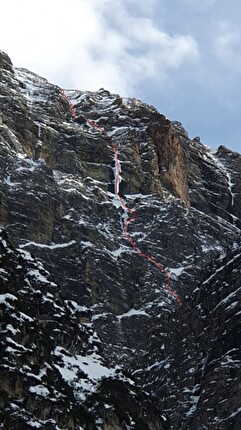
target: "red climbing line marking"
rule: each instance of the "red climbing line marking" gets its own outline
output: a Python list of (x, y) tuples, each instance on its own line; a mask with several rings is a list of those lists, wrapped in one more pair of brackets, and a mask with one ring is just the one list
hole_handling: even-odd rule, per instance
[(157, 262), (154, 258), (142, 252), (128, 233), (128, 227), (130, 223), (136, 219), (137, 215), (135, 210), (128, 207), (119, 193), (120, 166), (119, 162), (118, 153), (118, 149), (116, 144), (114, 144), (115, 160), (116, 171), (115, 180), (115, 193), (119, 199), (122, 206), (124, 210), (125, 210), (132, 215), (125, 221), (124, 228), (124, 235), (125, 239), (129, 241), (134, 250), (142, 257), (148, 260), (152, 263), (163, 272), (166, 276), (167, 280), (165, 288), (167, 292), (175, 298), (177, 302), (181, 305), (181, 301), (178, 296), (176, 292), (170, 289), (170, 284), (171, 280), (169, 272), (164, 268), (162, 264)]
[(68, 97), (65, 93), (64, 89), (62, 89), (62, 94), (70, 106), (72, 112), (72, 116), (75, 117), (76, 117), (76, 109), (75, 107)]
[(84, 117), (87, 122), (89, 122), (89, 124), (90, 124), (94, 127), (98, 129), (99, 131), (103, 133), (104, 131), (105, 130), (97, 125), (99, 124), (97, 124), (93, 121), (85, 117)]
[[(70, 106), (72, 112), (72, 116), (75, 117), (77, 116), (76, 109), (75, 107), (69, 98), (65, 93), (64, 89), (62, 89), (62, 94)], [(104, 131), (104, 129), (100, 127), (93, 121), (85, 117), (84, 118), (89, 124), (97, 129), (101, 132), (103, 133)]]
[[(120, 166), (118, 154), (118, 149), (115, 143), (113, 146), (115, 157), (115, 166), (116, 170), (115, 175), (115, 194), (120, 201), (121, 205), (125, 211), (132, 215), (125, 221), (124, 226), (124, 236), (126, 240), (130, 243), (133, 248), (138, 254), (140, 256), (148, 260), (158, 268), (165, 274), (167, 279), (165, 288), (167, 292), (175, 298), (177, 302), (181, 305), (181, 301), (178, 296), (176, 292), (170, 289), (171, 278), (169, 272), (164, 268), (162, 264), (157, 262), (154, 258), (142, 252), (128, 233), (128, 227), (130, 223), (136, 219), (137, 215), (135, 210), (128, 207), (119, 193), (120, 173)], [(76, 117), (76, 108), (65, 93), (62, 88), (62, 94), (69, 104), (71, 108), (73, 117)], [(88, 122), (102, 133), (105, 131), (97, 124), (93, 121), (89, 119), (84, 117), (87, 122)]]

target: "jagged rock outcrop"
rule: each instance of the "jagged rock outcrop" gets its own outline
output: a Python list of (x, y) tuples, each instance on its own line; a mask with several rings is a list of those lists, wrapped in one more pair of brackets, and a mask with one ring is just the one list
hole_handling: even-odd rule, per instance
[[(27, 416), (35, 420), (39, 428), (108, 429), (184, 429), (236, 430), (241, 428), (241, 406), (239, 398), (241, 378), (238, 369), (240, 365), (240, 309), (240, 234), (241, 156), (222, 146), (215, 152), (202, 145), (199, 138), (191, 140), (180, 123), (168, 119), (153, 107), (134, 99), (126, 99), (102, 89), (97, 92), (65, 91), (77, 111), (105, 130), (78, 122), (60, 88), (24, 69), (14, 69), (8, 57), (0, 52), (1, 81), (0, 86), (0, 110), (2, 117), (0, 128), (0, 221), (13, 246), (6, 245), (18, 263), (12, 265), (6, 260), (2, 269), (12, 273), (13, 281), (4, 283), (3, 294), (12, 294), (23, 307), (21, 311), (33, 319), (35, 352), (41, 351), (36, 370), (31, 361), (34, 354), (29, 351), (29, 369), (16, 374), (25, 415), (21, 425), (20, 411), (16, 422), (10, 420), (9, 428), (27, 428)], [(181, 307), (165, 287), (167, 280), (165, 273), (134, 251), (122, 234), (127, 215), (115, 193), (115, 160), (114, 145), (117, 145), (121, 172), (120, 194), (128, 207), (136, 210), (137, 218), (129, 224), (128, 232), (143, 254), (148, 254), (167, 269), (171, 277), (170, 289), (177, 293), (182, 302)], [(41, 400), (45, 416), (38, 415), (28, 396), (32, 386), (31, 374), (37, 375), (47, 361)], [(8, 413), (1, 420), (9, 419), (21, 408), (17, 394), (3, 386), (2, 391)], [(88, 383), (92, 391), (82, 398), (85, 382), (83, 373), (90, 364), (106, 376), (97, 380), (90, 373)], [(19, 351), (23, 353), (22, 347), (32, 349), (26, 333), (32, 326), (20, 326)], [(34, 271), (42, 269), (37, 281), (28, 278), (29, 265), (36, 264)], [(4, 318), (10, 318), (8, 305), (15, 306), (15, 301), (5, 295)], [(49, 323), (50, 315), (58, 308), (62, 316)], [(26, 268), (21, 270), (21, 283), (18, 279), (17, 264)], [(23, 363), (19, 357), (14, 366), (22, 369)], [(57, 409), (68, 408), (58, 417)], [(3, 341), (7, 335), (4, 328), (1, 334)], [(11, 375), (10, 367), (2, 374)]]
[(182, 309), (177, 312), (174, 318), (170, 319), (168, 337), (165, 332), (160, 338), (160, 333), (163, 329), (161, 321), (156, 320), (156, 325), (153, 331), (148, 351), (139, 361), (134, 372), (141, 376), (141, 386), (158, 395), (160, 406), (168, 416), (172, 415), (173, 428), (192, 429), (240, 429), (240, 379), (239, 370), (241, 355), (239, 344), (241, 327), (240, 322), (241, 303), (240, 262), (240, 245), (236, 244), (233, 248), (228, 250), (227, 255), (221, 257), (216, 269), (209, 267), (205, 275), (195, 287), (191, 301), (183, 303)]
[(137, 429), (147, 429), (166, 430), (170, 428), (165, 418), (160, 416), (157, 405), (145, 394), (133, 386), (134, 382), (122, 374), (121, 369), (107, 368), (101, 357), (101, 343), (95, 332), (79, 323), (82, 311), (71, 302), (64, 302), (59, 290), (41, 264), (35, 261), (27, 251), (17, 252), (11, 245), (5, 232), (1, 229), (0, 234), (1, 267), (0, 272), (0, 336), (1, 340), (0, 389), (0, 428), (16, 430), (37, 428), (50, 429), (78, 429), (82, 428), (96, 430), (100, 428), (99, 423), (104, 429), (113, 428), (126, 428), (134, 420)]
[(173, 123), (164, 117), (158, 117), (156, 123), (151, 123), (149, 132), (154, 142), (158, 159), (160, 179), (163, 184), (176, 196), (180, 198), (188, 208), (190, 205), (187, 168), (187, 162), (185, 158), (185, 152), (182, 146), (183, 131), (184, 133), (184, 139), (188, 140), (187, 134), (177, 123)]

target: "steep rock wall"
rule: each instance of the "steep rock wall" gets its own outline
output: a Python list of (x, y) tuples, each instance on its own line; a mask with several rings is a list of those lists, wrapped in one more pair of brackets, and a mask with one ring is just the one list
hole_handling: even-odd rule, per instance
[[(239, 402), (237, 393), (240, 382), (236, 369), (241, 361), (237, 351), (227, 354), (229, 347), (237, 348), (238, 314), (240, 268), (238, 264), (240, 227), (240, 175), (241, 155), (221, 147), (215, 152), (202, 145), (199, 139), (190, 139), (180, 123), (167, 119), (154, 108), (134, 99), (126, 99), (102, 89), (97, 92), (65, 91), (78, 112), (104, 128), (105, 132), (74, 120), (68, 103), (59, 88), (25, 69), (14, 70), (8, 58), (1, 53), (0, 110), (3, 114), (0, 129), (0, 166), (1, 182), (0, 218), (13, 244), (23, 252), (31, 252), (61, 290), (63, 297), (56, 292), (63, 315), (74, 314), (89, 340), (95, 331), (99, 357), (95, 365), (104, 365), (110, 372), (119, 365), (124, 386), (117, 381), (94, 385), (99, 404), (92, 410), (96, 397), (86, 399), (90, 412), (85, 419), (86, 403), (78, 410), (82, 400), (77, 399), (74, 407), (64, 421), (53, 415), (56, 425), (36, 415), (43, 428), (78, 428), (77, 420), (86, 429), (97, 427), (94, 415), (102, 428), (168, 429), (168, 421), (161, 417), (163, 409), (173, 428), (219, 429), (240, 428)], [(92, 346), (86, 341), (86, 356), (80, 346), (72, 352), (66, 349), (75, 329), (68, 328), (77, 321), (67, 324), (66, 332), (53, 359), (62, 374), (56, 380), (74, 395), (85, 387), (84, 379), (75, 376), (82, 372), (82, 361), (92, 357)], [(136, 209), (137, 217), (127, 230), (142, 252), (153, 257), (170, 273), (172, 289), (177, 292), (183, 303), (181, 308), (165, 288), (166, 275), (148, 260), (141, 258), (124, 238), (123, 227), (127, 216), (114, 193), (115, 166), (114, 143), (118, 148), (121, 175), (120, 192), (128, 207)], [(45, 293), (40, 289), (39, 297), (33, 295), (31, 317), (37, 320), (36, 331), (37, 350), (45, 350), (37, 336), (42, 336), (41, 325), (49, 327), (48, 335), (54, 339), (58, 332), (45, 321), (39, 325), (37, 313)], [(121, 395), (133, 389), (135, 394), (129, 407)], [(29, 388), (31, 382), (25, 372), (18, 377), (18, 388), (25, 379)], [(66, 387), (62, 369), (74, 372)], [(106, 408), (101, 399), (109, 397), (110, 408)], [(146, 400), (146, 390), (153, 396), (150, 405)], [(227, 390), (223, 389), (223, 377), (229, 379)], [(17, 388), (17, 392), (26, 397), (29, 391)], [(210, 411), (205, 410), (207, 402), (211, 404)], [(120, 392), (120, 397), (115, 397), (114, 389)], [(145, 411), (138, 422), (140, 410)], [(53, 302), (47, 314), (55, 308)], [(227, 360), (230, 365), (221, 370)], [(37, 412), (26, 406), (26, 411)], [(6, 306), (4, 317), (9, 313)], [(129, 379), (125, 382), (126, 371)]]

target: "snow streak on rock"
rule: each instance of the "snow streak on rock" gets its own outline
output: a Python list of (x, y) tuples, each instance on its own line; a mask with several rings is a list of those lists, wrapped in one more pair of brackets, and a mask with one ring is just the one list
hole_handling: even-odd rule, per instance
[[(176, 430), (226, 430), (240, 428), (240, 302), (241, 287), (240, 282), (241, 156), (223, 147), (214, 152), (202, 145), (199, 138), (190, 139), (180, 123), (170, 121), (153, 107), (134, 99), (126, 99), (102, 89), (96, 92), (65, 90), (76, 112), (75, 118), (61, 89), (25, 69), (14, 70), (8, 57), (0, 52), (0, 108), (2, 120), (0, 127), (0, 155), (1, 191), (0, 220), (1, 224), (0, 309), (1, 362), (0, 367), (0, 428), (19, 429), (42, 428), (48, 430), (102, 430), (106, 428)], [(117, 190), (127, 207), (137, 212), (135, 222), (128, 225), (128, 233), (143, 253), (154, 256), (170, 273), (173, 289), (183, 302), (181, 308), (164, 288), (166, 277), (162, 271), (139, 256), (123, 237), (127, 216), (115, 191), (115, 160), (112, 144), (117, 144), (120, 173)]]

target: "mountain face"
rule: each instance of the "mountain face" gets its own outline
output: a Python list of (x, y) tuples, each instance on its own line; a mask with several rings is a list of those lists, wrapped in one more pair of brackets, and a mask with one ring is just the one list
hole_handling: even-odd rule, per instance
[(14, 69), (8, 56), (0, 51), (0, 224), (1, 265), (0, 270), (0, 334), (1, 338), (0, 385), (0, 429), (107, 430), (241, 430), (241, 330), (240, 326), (241, 272), (241, 155), (222, 146), (215, 151), (203, 145), (198, 137), (192, 140), (179, 122), (169, 120), (153, 107), (134, 99), (126, 99), (102, 89), (97, 92), (63, 90), (26, 69)]

